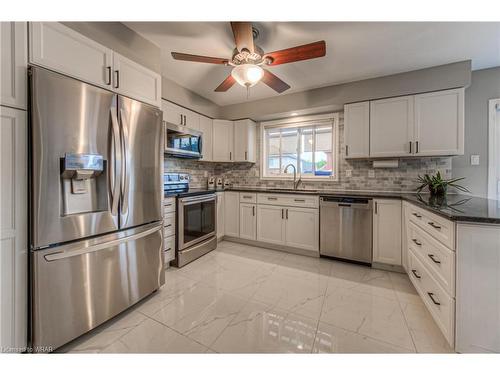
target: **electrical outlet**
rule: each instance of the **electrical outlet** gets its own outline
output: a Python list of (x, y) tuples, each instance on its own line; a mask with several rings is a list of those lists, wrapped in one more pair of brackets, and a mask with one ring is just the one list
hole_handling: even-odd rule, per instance
[(470, 164), (473, 165), (479, 165), (480, 163), (480, 155), (471, 155), (470, 158)]
[(375, 171), (373, 170), (369, 170), (368, 173), (368, 177), (370, 178), (374, 178), (375, 176)]
[(346, 177), (351, 177), (352, 175), (352, 170), (346, 170), (345, 173)]

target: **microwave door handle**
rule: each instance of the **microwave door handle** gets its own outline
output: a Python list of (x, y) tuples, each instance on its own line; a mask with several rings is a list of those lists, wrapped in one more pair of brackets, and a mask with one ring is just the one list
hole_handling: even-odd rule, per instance
[(198, 136), (198, 154), (199, 152), (201, 158), (202, 155), (202, 138), (203, 138), (202, 136)]
[(129, 168), (129, 162), (128, 137), (128, 124), (126, 121), (126, 117), (123, 109), (120, 107), (120, 116), (122, 132), (122, 138), (123, 166), (121, 182), (121, 198), (122, 196), (121, 204), (122, 214), (128, 213), (128, 203), (130, 171)]
[(111, 114), (112, 132), (112, 148), (110, 156), (109, 166), (109, 170), (111, 193), (111, 215), (117, 215), (118, 211), (118, 206), (120, 191), (120, 184), (122, 171), (120, 139), (119, 128), (116, 110), (114, 105), (110, 110)]

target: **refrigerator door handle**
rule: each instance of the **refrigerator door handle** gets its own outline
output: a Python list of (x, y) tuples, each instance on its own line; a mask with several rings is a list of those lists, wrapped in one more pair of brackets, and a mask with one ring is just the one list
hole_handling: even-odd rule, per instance
[(122, 132), (122, 141), (123, 163), (123, 168), (121, 182), (121, 195), (122, 199), (121, 201), (122, 205), (121, 208), (122, 214), (126, 214), (128, 212), (129, 186), (130, 181), (129, 172), (129, 166), (128, 133), (128, 125), (125, 119), (126, 117), (123, 109), (121, 107), (120, 112), (120, 116)]
[(112, 194), (111, 215), (117, 215), (118, 211), (118, 206), (120, 190), (120, 183), (122, 176), (121, 150), (119, 128), (117, 115), (116, 111), (116, 107), (113, 106), (110, 110), (111, 114), (112, 126), (113, 137), (112, 138), (113, 149), (111, 153), (111, 157), (109, 162), (110, 168), (109, 172), (111, 177)]
[(157, 231), (162, 232), (162, 226), (161, 224), (132, 235), (97, 244), (89, 247), (77, 249), (66, 251), (62, 251), (50, 254), (44, 256), (45, 260), (49, 262), (81, 255), (94, 252), (116, 246), (125, 242), (128, 242), (139, 239)]

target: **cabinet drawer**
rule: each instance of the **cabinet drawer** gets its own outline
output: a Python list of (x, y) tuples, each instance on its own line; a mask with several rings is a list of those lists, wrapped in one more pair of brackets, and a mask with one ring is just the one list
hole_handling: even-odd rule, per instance
[(164, 236), (165, 238), (169, 236), (175, 235), (175, 212), (172, 213), (164, 214)]
[(431, 275), (428, 270), (411, 249), (409, 252), (409, 277), (433, 318), (452, 348), (454, 345), (455, 307), (455, 302), (454, 298), (450, 297), (446, 292)]
[(455, 250), (455, 226), (453, 222), (432, 213), (424, 209), (422, 209), (413, 205), (410, 205), (409, 216), (410, 220), (419, 226), (439, 241), (452, 250)]
[(257, 201), (257, 195), (256, 193), (252, 193), (240, 192), (240, 203), (256, 203)]
[(163, 251), (175, 251), (175, 235), (171, 235), (173, 236), (164, 237), (163, 247)]
[(319, 208), (319, 196), (313, 196), (297, 194), (270, 194), (264, 193), (257, 195), (257, 203), (262, 204), (278, 205), (287, 206), (300, 207)]
[(412, 222), (410, 222), (408, 228), (407, 244), (409, 249), (413, 251), (425, 265), (434, 277), (451, 296), (455, 296), (455, 253), (443, 245), (438, 241), (417, 226)]
[(163, 205), (163, 210), (164, 214), (175, 212), (176, 208), (176, 203), (175, 198), (164, 198)]

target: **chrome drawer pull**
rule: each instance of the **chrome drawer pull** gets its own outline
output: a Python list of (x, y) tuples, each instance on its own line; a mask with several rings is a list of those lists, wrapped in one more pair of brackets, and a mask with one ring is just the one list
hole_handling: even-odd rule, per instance
[(420, 279), (421, 277), (422, 276), (418, 275), (417, 271), (414, 269), (411, 270), (414, 275), (417, 279)]
[(165, 227), (166, 228), (171, 226), (173, 224), (166, 224)]
[(435, 259), (433, 254), (428, 254), (428, 256), (434, 263), (438, 264), (442, 263), (440, 261)]
[(277, 197), (267, 197), (268, 200), (277, 200)]
[(412, 239), (412, 240), (416, 245), (420, 246), (423, 244), (420, 242), (416, 239)]
[(429, 225), (436, 229), (441, 229), (441, 226), (434, 224), (434, 222), (428, 222)]
[(305, 202), (305, 199), (294, 199), (295, 202)]
[(423, 217), (417, 213), (413, 213), (414, 216), (418, 218), (419, 218)]
[(173, 248), (170, 247), (166, 249), (163, 251), (165, 252), (169, 251)]
[(427, 293), (434, 304), (439, 306), (440, 305), (441, 305), (438, 301), (434, 299), (434, 293), (430, 292)]

